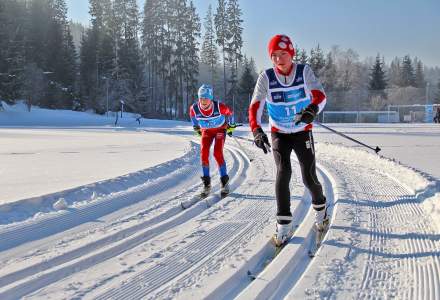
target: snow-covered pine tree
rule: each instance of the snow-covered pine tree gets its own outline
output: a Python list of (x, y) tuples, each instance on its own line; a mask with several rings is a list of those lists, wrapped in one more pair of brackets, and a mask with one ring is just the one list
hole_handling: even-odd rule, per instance
[(415, 66), (415, 86), (418, 88), (425, 88), (426, 86), (426, 82), (424, 73), (424, 69), (422, 61), (420, 60), (416, 57), (415, 59), (414, 57), (414, 61), (413, 65)]
[(54, 71), (47, 69), (47, 60), (49, 56), (49, 51), (48, 47), (50, 44), (48, 40), (50, 36), (49, 33), (49, 29), (52, 24), (51, 7), (47, 0), (42, 0), (40, 1), (32, 1), (28, 4), (29, 8), (28, 27), (26, 52), (27, 54), (26, 61), (35, 63), (39, 67), (46, 71)]
[(216, 92), (214, 84), (216, 79), (216, 74), (217, 66), (219, 61), (219, 57), (217, 47), (215, 41), (215, 37), (213, 21), (212, 10), (212, 6), (209, 4), (206, 16), (204, 22), (204, 33), (202, 45), (201, 49), (200, 58), (201, 62), (209, 66), (211, 84), (214, 88), (214, 93)]
[[(117, 91), (116, 92), (116, 100), (123, 100), (127, 110), (138, 110), (136, 101), (141, 79), (140, 54), (138, 37), (139, 21), (139, 13), (136, 0), (115, 0), (113, 4), (114, 21), (112, 28), (115, 33), (117, 57), (116, 58), (117, 63), (116, 82)], [(115, 30), (119, 27), (119, 31)]]
[(172, 26), (171, 24), (172, 8), (170, 4), (172, 0), (161, 1), (162, 10), (161, 8), (158, 12), (159, 14), (159, 19), (161, 19), (160, 25), (158, 28), (158, 37), (160, 41), (160, 47), (158, 52), (159, 66), (159, 71), (161, 78), (162, 106), (162, 113), (168, 117), (168, 118), (172, 118), (171, 102), (169, 100), (170, 79), (171, 75), (171, 69), (173, 48), (173, 38), (171, 35), (171, 30)]
[[(163, 2), (166, 10), (166, 15), (165, 19), (166, 25), (166, 33), (165, 37), (166, 47), (164, 48), (162, 53), (165, 64), (165, 76), (164, 81), (166, 85), (166, 98), (168, 109), (167, 114), (168, 118), (173, 119), (177, 111), (176, 102), (176, 96), (178, 89), (178, 78), (176, 65), (181, 65), (181, 28), (181, 24), (178, 24), (179, 14), (181, 10), (181, 0), (170, 0)], [(180, 52), (177, 57), (177, 48), (179, 43)]]
[(185, 86), (185, 94), (186, 100), (183, 105), (185, 109), (185, 117), (188, 117), (186, 111), (192, 101), (196, 96), (198, 87), (197, 85), (198, 81), (199, 67), (199, 55), (198, 57), (199, 47), (198, 40), (201, 34), (200, 35), (201, 26), (200, 19), (196, 11), (193, 1), (190, 1), (186, 11), (186, 18), (184, 34), (184, 41), (185, 45), (184, 50), (185, 51), (184, 60), (185, 78), (184, 76)]
[(389, 77), (389, 83), (393, 86), (401, 86), (401, 77), (402, 79), (401, 71), (402, 73), (401, 64), (401, 60), (397, 57), (395, 57), (392, 61), (390, 65), (389, 72), (388, 71)]
[(360, 81), (359, 74), (359, 56), (357, 52), (351, 49), (349, 49), (344, 51), (336, 50), (337, 56), (338, 57), (337, 62), (340, 72), (338, 84), (338, 88), (346, 92), (352, 90), (355, 86)]
[(86, 29), (86, 26), (83, 24), (82, 23), (71, 20), (69, 20), (69, 26), (71, 34), (72, 34), (73, 40), (77, 53), (79, 53), (82, 37), (85, 33)]
[(298, 50), (297, 58), (297, 62), (303, 64), (304, 64), (308, 63), (309, 59), (309, 58), (305, 49), (300, 49), (302, 50)]
[(48, 40), (53, 41), (57, 41), (53, 46), (59, 49), (52, 54), (57, 57), (53, 70), (56, 80), (56, 85), (55, 89), (57, 97), (52, 99), (54, 107), (61, 108), (71, 109), (73, 104), (73, 89), (75, 84), (77, 67), (76, 62), (77, 55), (69, 25), (67, 18), (67, 8), (65, 0), (53, 0), (52, 14), (53, 21), (50, 32), (55, 35)]
[(92, 28), (87, 30), (83, 36), (81, 41), (80, 54), (80, 93), (86, 108), (100, 111), (97, 98), (98, 90), (96, 86), (97, 84), (97, 77), (99, 74), (97, 67), (97, 40), (97, 31)]
[(221, 50), (222, 54), (223, 68), (223, 99), (225, 99), (227, 92), (226, 64), (226, 57), (227, 49), (228, 45), (227, 45), (230, 35), (228, 23), (228, 18), (226, 10), (226, 0), (218, 0), (218, 4), (214, 18), (214, 22), (216, 38), (216, 42), (219, 46)]
[(318, 43), (317, 48), (311, 49), (309, 63), (314, 73), (317, 77), (320, 77), (322, 70), (325, 65), (325, 59), (324, 54)]
[(107, 1), (93, 0), (89, 0), (89, 13), (91, 16), (91, 26), (85, 33), (82, 38), (80, 52), (80, 93), (87, 108), (96, 110), (98, 112), (104, 112), (105, 107), (100, 102), (99, 95), (100, 93), (99, 89), (101, 78), (103, 75), (100, 69), (102, 67), (101, 63), (101, 58), (100, 47), (104, 25), (103, 20), (104, 15), (103, 8), (103, 4)]
[(142, 29), (142, 34), (141, 38), (142, 42), (142, 49), (144, 62), (144, 66), (146, 73), (147, 81), (146, 87), (147, 111), (155, 116), (156, 113), (160, 113), (160, 103), (159, 98), (160, 94), (159, 85), (159, 78), (158, 76), (160, 67), (159, 64), (159, 52), (161, 41), (159, 38), (159, 28), (163, 22), (160, 18), (160, 12), (162, 8), (161, 1), (157, 0), (146, 0), (144, 6), (144, 15)]
[(255, 69), (255, 64), (253, 59), (248, 60), (246, 55), (243, 60), (243, 69), (238, 86), (238, 95), (234, 113), (236, 122), (245, 122), (247, 119), (247, 114), (253, 91), (255, 86), (257, 75)]
[(403, 87), (407, 87), (411, 86), (415, 87), (416, 83), (414, 69), (412, 62), (412, 61), (409, 55), (407, 55), (403, 57), (401, 68), (401, 74), (400, 85)]
[(232, 101), (233, 106), (235, 109), (235, 103), (237, 95), (238, 69), (238, 65), (242, 58), (241, 50), (243, 45), (242, 34), (243, 30), (242, 26), (243, 20), (241, 19), (242, 13), (237, 0), (229, 0), (227, 6), (227, 11), (229, 39), (227, 42), (227, 51), (228, 61), (230, 68), (230, 79), (229, 81), (231, 85), (229, 92), (229, 97)]
[(382, 60), (381, 59), (379, 54), (377, 54), (376, 58), (375, 63), (370, 70), (370, 75), (369, 90), (373, 92), (381, 93), (383, 94), (385, 89), (387, 86), (387, 82), (385, 73), (384, 68), (384, 64)]
[(172, 3), (173, 10), (172, 27), (172, 35), (174, 36), (173, 47), (174, 50), (172, 54), (173, 55), (172, 72), (170, 79), (173, 88), (170, 91), (170, 95), (174, 101), (174, 118), (183, 119), (184, 81), (185, 75), (187, 71), (185, 67), (185, 32), (187, 29), (185, 24), (188, 17), (186, 0), (174, 0)]
[(333, 56), (331, 52), (329, 52), (326, 57), (325, 64), (323, 69), (321, 73), (320, 79), (323, 85), (325, 90), (328, 92), (334, 91), (337, 85), (337, 69)]
[[(119, 73), (119, 67), (118, 56), (120, 44), (119, 43), (121, 39), (121, 29), (116, 18), (112, 0), (103, 0), (100, 2), (101, 6), (101, 14), (102, 22), (99, 31), (98, 53), (99, 59), (98, 63), (99, 71), (100, 92), (103, 93), (104, 83), (106, 89), (109, 84), (110, 95), (112, 94), (113, 86), (114, 85), (109, 83), (117, 81)], [(111, 109), (117, 107), (109, 107)]]
[(385, 92), (385, 88), (387, 87), (387, 82), (385, 73), (384, 68), (385, 62), (381, 59), (379, 54), (377, 54), (376, 59), (374, 64), (370, 70), (370, 81), (368, 86), (370, 93), (370, 101), (369, 106), (372, 109), (378, 110), (382, 109), (385, 104), (385, 100), (387, 96)]
[(27, 11), (24, 2), (8, 0), (5, 0), (0, 2), (0, 99), (5, 100), (12, 103), (21, 96), (21, 91), (24, 79), (24, 66), (26, 62), (26, 36), (28, 27), (27, 20)]

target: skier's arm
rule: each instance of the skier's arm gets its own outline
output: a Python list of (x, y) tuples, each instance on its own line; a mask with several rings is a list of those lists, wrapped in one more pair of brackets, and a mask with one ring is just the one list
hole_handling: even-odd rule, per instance
[(227, 116), (232, 116), (233, 114), (233, 112), (231, 108), (223, 103), (219, 103), (219, 107), (220, 111), (221, 114)]
[(322, 85), (319, 80), (320, 79), (317, 79), (309, 65), (306, 65), (304, 71), (304, 81), (306, 90), (311, 97), (311, 103), (317, 106), (319, 110), (315, 113), (319, 114), (323, 109), (326, 104), (326, 96)]
[(253, 133), (257, 128), (261, 128), (261, 119), (268, 91), (268, 79), (264, 71), (259, 76), (256, 84), (249, 109), (249, 123)]
[(195, 116), (195, 114), (192, 104), (190, 107), (190, 116), (193, 127), (197, 126), (198, 128), (199, 124)]
[(226, 116), (226, 122), (227, 124), (231, 124), (234, 123), (233, 112), (233, 111), (230, 107), (223, 103), (219, 103), (219, 107), (220, 113), (221, 114), (225, 116)]

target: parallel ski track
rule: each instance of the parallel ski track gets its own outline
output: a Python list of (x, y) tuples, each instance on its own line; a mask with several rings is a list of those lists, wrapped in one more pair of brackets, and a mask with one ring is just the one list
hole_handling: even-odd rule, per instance
[[(340, 272), (334, 273), (329, 269), (321, 275), (317, 273), (313, 277), (317, 278), (311, 284), (307, 299), (311, 299), (319, 295), (329, 298), (338, 297), (338, 291), (346, 296), (347, 291), (354, 291), (353, 299), (384, 299), (388, 298), (405, 299), (440, 299), (440, 239), (433, 226), (430, 218), (422, 209), (414, 192), (386, 173), (373, 169), (366, 169), (361, 166), (341, 163), (336, 158), (334, 161), (328, 160), (324, 162), (325, 167), (338, 175), (337, 180), (346, 189), (344, 198), (353, 199), (350, 209), (353, 223), (347, 233), (353, 231), (353, 246), (357, 248), (352, 255), (350, 247), (344, 262), (339, 266)], [(359, 279), (343, 277), (342, 270), (352, 270), (357, 269), (362, 270), (359, 286), (355, 287)], [(299, 291), (293, 287), (287, 298), (294, 299), (304, 296), (304, 291)], [(331, 286), (326, 286), (325, 281), (328, 276), (335, 280)], [(328, 264), (323, 257), (318, 257), (316, 264)], [(363, 255), (365, 260), (353, 258), (357, 255)], [(318, 272), (319, 268), (314, 268), (312, 272)], [(351, 266), (349, 265), (362, 263), (362, 265)], [(350, 284), (351, 279), (355, 281)]]
[[(186, 222), (199, 214), (206, 209), (200, 206), (195, 206), (183, 212), (179, 205), (173, 205), (173, 207), (152, 219), (131, 227), (107, 237), (49, 260), (13, 273), (0, 277), (0, 287), (14, 282), (18, 280), (23, 279), (22, 283), (0, 294), (0, 299), (12, 299), (26, 295), (36, 290), (55, 282), (72, 274), (91, 267), (95, 265), (118, 255), (139, 245), (164, 232), (169, 229)], [(231, 170), (239, 176), (246, 173), (246, 169), (243, 166), (245, 159), (239, 154), (227, 147), (228, 151), (232, 154), (233, 162)], [(43, 274), (35, 278), (32, 275), (43, 272)], [(105, 250), (99, 251), (104, 246)], [(67, 265), (62, 266), (63, 263)]]
[[(363, 274), (362, 289), (358, 295), (358, 299), (371, 299), (375, 297), (395, 297), (399, 299), (440, 299), (440, 282), (439, 278), (440, 270), (440, 247), (439, 238), (435, 239), (431, 221), (422, 209), (414, 196), (410, 196), (412, 192), (408, 190), (400, 184), (384, 176), (377, 181), (378, 174), (375, 179), (371, 174), (365, 174), (363, 180), (356, 180), (357, 188), (364, 193), (366, 199), (373, 203), (370, 215), (370, 250)], [(412, 274), (411, 283), (399, 276), (401, 274)], [(395, 240), (401, 238), (405, 239), (404, 247), (395, 244)], [(399, 228), (403, 223), (405, 227), (404, 232)], [(389, 196), (383, 197), (377, 196), (384, 193)]]
[[(261, 274), (253, 274), (256, 279), (247, 286), (242, 289), (239, 294), (233, 295), (237, 299), (282, 299), (286, 294), (295, 284), (313, 261), (307, 254), (315, 237), (312, 227), (314, 215), (309, 195), (302, 200), (293, 213), (295, 222), (298, 222), (298, 227), (291, 239), (291, 241), (269, 265), (265, 268)], [(321, 175), (322, 179), (321, 183), (327, 197), (328, 211), (330, 218), (334, 212), (333, 209), (333, 202), (335, 198), (332, 179), (330, 174), (321, 165), (317, 165), (317, 172)], [(300, 245), (297, 240), (302, 241)]]
[[(132, 278), (125, 284), (119, 287), (111, 289), (96, 298), (99, 299), (141, 299), (157, 289), (167, 285), (174, 279), (180, 276), (189, 270), (193, 271), (194, 266), (209, 259), (213, 253), (217, 253), (222, 248), (225, 243), (229, 243), (231, 239), (239, 232), (246, 229), (248, 224), (244, 222), (236, 222), (232, 221), (221, 224), (210, 230), (200, 238), (182, 249), (161, 261), (156, 265), (137, 275)], [(249, 167), (248, 160), (239, 150), (234, 147), (227, 147), (237, 152), (235, 154), (239, 160), (233, 166), (229, 174), (237, 174), (233, 177), (243, 177), (239, 182), (231, 182), (232, 187), (239, 186), (244, 179), (244, 175)], [(194, 210), (198, 206), (191, 206), (183, 212)], [(168, 268), (167, 265), (172, 265), (172, 268)], [(175, 250), (174, 246), (170, 246)], [(213, 207), (210, 209), (217, 209)]]
[[(167, 294), (175, 287), (183, 287), (187, 288), (195, 284), (198, 276), (207, 270), (219, 270), (222, 264), (222, 258), (229, 257), (238, 252), (242, 248), (245, 241), (248, 241), (260, 231), (261, 231), (264, 225), (264, 220), (273, 219), (274, 212), (273, 203), (266, 203), (265, 205), (261, 205), (256, 209), (252, 209), (247, 208), (242, 210), (239, 214), (247, 214), (251, 210), (254, 216), (249, 219), (238, 219), (240, 224), (245, 229), (235, 231), (229, 238), (225, 244), (214, 252), (203, 252), (206, 253), (212, 253), (208, 259), (194, 268), (176, 281), (170, 286), (161, 290), (152, 296), (147, 297), (151, 299), (161, 299), (166, 298)], [(231, 220), (231, 224), (237, 224), (232, 222), (235, 218)], [(262, 220), (260, 221), (254, 221), (256, 220)], [(223, 224), (218, 225), (222, 226)]]
[[(233, 238), (233, 236), (240, 232), (246, 227), (246, 223), (235, 223), (231, 222), (221, 224), (209, 231), (202, 237), (178, 253), (169, 257), (154, 267), (134, 277), (126, 284), (116, 289), (102, 295), (95, 299), (142, 299), (155, 290), (165, 285), (170, 281), (192, 268), (196, 264), (211, 260), (212, 253), (216, 253), (219, 248)], [(169, 264), (173, 268), (166, 268)]]
[[(48, 215), (37, 220), (22, 223), (0, 230), (0, 251), (2, 251), (13, 248), (30, 241), (40, 239), (69, 229), (84, 223), (97, 220), (101, 217), (133, 204), (143, 201), (170, 189), (175, 188), (176, 182), (182, 181), (195, 175), (198, 170), (194, 163), (196, 160), (196, 151), (191, 151), (188, 155), (174, 161), (180, 166), (172, 169), (170, 174), (159, 178), (150, 182), (98, 199), (76, 209), (72, 209), (53, 214)], [(163, 168), (169, 168), (169, 164), (165, 163)]]
[[(230, 257), (241, 249), (266, 226), (272, 221), (275, 214), (275, 204), (271, 201), (251, 201), (242, 203), (247, 205), (233, 216), (210, 230), (200, 238), (159, 263), (155, 266), (128, 280), (123, 285), (108, 291), (95, 299), (164, 299), (172, 296), (173, 290), (190, 287), (197, 283), (197, 279), (207, 272), (214, 272), (219, 271), (223, 263), (224, 258)], [(272, 168), (268, 165), (264, 165), (257, 169), (262, 174), (257, 174), (256, 177), (263, 178), (271, 177)], [(255, 189), (254, 185), (247, 187), (241, 187), (239, 193), (246, 194), (243, 190), (251, 192), (250, 199)], [(230, 201), (240, 201), (239, 197)], [(197, 257), (197, 253), (203, 253), (201, 257)], [(172, 268), (166, 267), (172, 264)], [(253, 162), (258, 163), (258, 159)], [(300, 214), (303, 218), (305, 214)]]

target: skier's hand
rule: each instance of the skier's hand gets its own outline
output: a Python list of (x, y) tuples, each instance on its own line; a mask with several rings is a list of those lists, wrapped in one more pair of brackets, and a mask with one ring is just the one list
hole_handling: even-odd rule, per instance
[(267, 136), (262, 129), (262, 128), (259, 127), (253, 131), (254, 138), (254, 142), (257, 147), (262, 149), (266, 155), (271, 146), (270, 144)]
[(199, 137), (203, 136), (202, 135), (201, 129), (200, 126), (194, 125), (196, 126), (193, 126), (194, 133)]
[(310, 104), (304, 109), (299, 113), (295, 115), (295, 125), (297, 125), (302, 122), (308, 124), (312, 123), (314, 120), (316, 116), (319, 109), (317, 105), (312, 103), (313, 104)]
[(233, 123), (232, 124), (228, 124), (227, 129), (226, 127), (226, 131), (228, 135), (228, 136), (232, 137), (233, 133), (237, 126), (237, 124)]

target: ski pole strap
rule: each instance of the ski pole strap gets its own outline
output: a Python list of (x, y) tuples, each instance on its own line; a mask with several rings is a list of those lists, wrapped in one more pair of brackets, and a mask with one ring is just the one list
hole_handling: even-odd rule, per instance
[(329, 127), (321, 123), (316, 121), (315, 123), (328, 130), (332, 132), (350, 140), (361, 145), (374, 151), (377, 153), (382, 149), (377, 146), (374, 148), (359, 141), (344, 134)]

